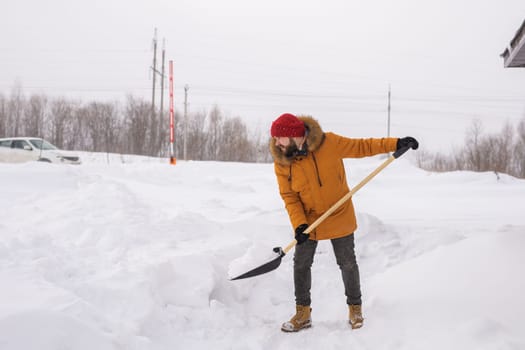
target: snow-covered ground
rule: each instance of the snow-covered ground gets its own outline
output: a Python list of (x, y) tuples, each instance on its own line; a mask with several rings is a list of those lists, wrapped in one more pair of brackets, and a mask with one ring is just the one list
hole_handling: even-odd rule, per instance
[[(179, 162), (174, 167), (165, 160), (100, 154), (84, 154), (82, 166), (65, 166), (42, 163), (0, 164), (0, 350), (215, 349), (525, 349), (525, 214), (525, 182), (502, 174), (462, 172), (436, 174), (423, 171), (411, 164), (408, 155), (394, 162), (356, 194), (354, 201), (359, 216), (356, 249), (361, 272), (365, 326), (353, 332), (347, 324), (347, 311), (341, 278), (329, 242), (320, 242), (313, 269), (313, 328), (296, 334), (281, 333), (280, 325), (294, 313), (292, 253), (284, 257), (281, 266), (273, 272), (246, 280), (230, 281), (232, 277), (273, 258), (272, 247), (287, 245), (294, 237), (278, 191), (272, 165), (211, 162)], [(385, 160), (378, 157), (346, 161), (350, 185), (357, 183)]]

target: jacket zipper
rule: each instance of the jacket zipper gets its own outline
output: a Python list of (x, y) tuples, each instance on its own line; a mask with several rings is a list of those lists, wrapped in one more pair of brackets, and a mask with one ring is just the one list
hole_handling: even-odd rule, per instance
[[(319, 172), (316, 159), (314, 154), (312, 151), (313, 162), (314, 160), (314, 165), (318, 182), (319, 186), (322, 187), (322, 183), (321, 181)], [(292, 178), (292, 164), (290, 164), (289, 167), (289, 171), (288, 182), (291, 182)]]
[(312, 154), (312, 155), (314, 163), (315, 168), (318, 181), (320, 187), (322, 187), (322, 183), (321, 181), (319, 172), (316, 159), (313, 151)]

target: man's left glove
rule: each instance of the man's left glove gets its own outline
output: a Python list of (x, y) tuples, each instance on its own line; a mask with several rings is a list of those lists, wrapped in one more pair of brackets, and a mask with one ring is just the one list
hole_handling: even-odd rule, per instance
[(295, 230), (295, 238), (297, 242), (298, 246), (308, 240), (309, 236), (309, 234), (302, 233), (308, 228), (308, 224), (300, 224)]
[(409, 147), (415, 150), (417, 149), (419, 145), (417, 140), (415, 138), (411, 137), (405, 137), (403, 138), (399, 138), (397, 141), (396, 150), (399, 150), (400, 148)]

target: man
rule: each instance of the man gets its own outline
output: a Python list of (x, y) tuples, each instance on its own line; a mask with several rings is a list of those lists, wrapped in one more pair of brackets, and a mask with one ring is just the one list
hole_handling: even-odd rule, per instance
[(358, 158), (396, 151), (398, 148), (410, 146), (417, 150), (418, 142), (412, 137), (399, 138), (363, 139), (346, 138), (330, 132), (324, 132), (316, 120), (308, 116), (297, 117), (292, 114), (286, 113), (277, 118), (271, 125), (270, 151), (274, 159), (274, 167), (278, 182), (280, 194), (283, 199), (292, 224), (297, 242), (294, 255), (294, 283), (296, 307), (296, 314), (281, 326), (282, 331), (295, 332), (311, 326), (311, 268), (318, 240), (330, 239), (337, 262), (341, 270), (349, 312), (349, 322), (353, 330), (362, 327), (364, 319), (362, 315), (360, 281), (359, 272), (354, 250), (354, 232), (357, 228), (355, 213), (351, 199), (346, 202), (308, 234), (303, 234), (306, 229), (335, 203), (350, 191), (348, 186), (343, 162), (343, 158)]

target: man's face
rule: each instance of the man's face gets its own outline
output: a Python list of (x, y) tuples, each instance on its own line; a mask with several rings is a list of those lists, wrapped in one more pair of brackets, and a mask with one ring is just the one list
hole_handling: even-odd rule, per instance
[(274, 137), (275, 143), (275, 144), (283, 153), (286, 157), (290, 157), (294, 156), (297, 152), (298, 151), (298, 147), (294, 139), (289, 137)]
[(291, 143), (292, 139), (288, 137), (274, 137), (275, 145), (284, 152), (284, 151), (289, 144)]

